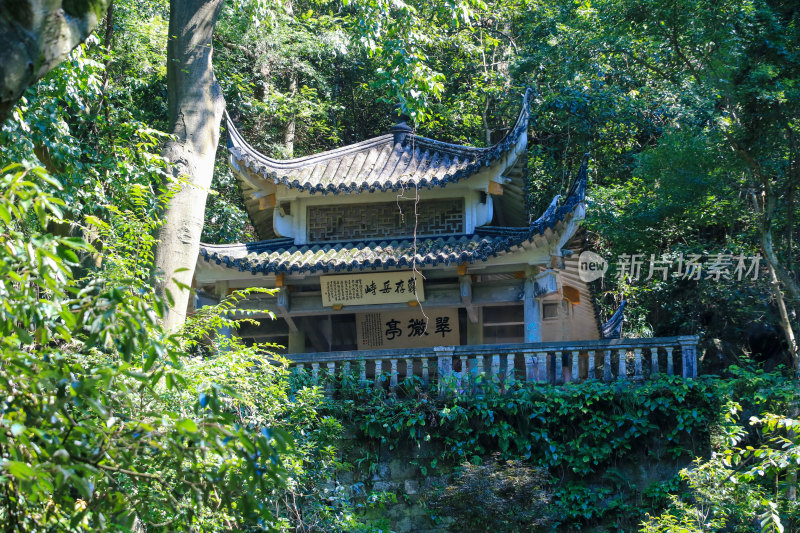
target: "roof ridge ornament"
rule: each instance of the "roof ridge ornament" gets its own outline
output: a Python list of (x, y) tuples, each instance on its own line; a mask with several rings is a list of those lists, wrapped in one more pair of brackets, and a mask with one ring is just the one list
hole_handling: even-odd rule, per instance
[(395, 144), (402, 144), (408, 134), (413, 132), (413, 129), (407, 124), (411, 119), (407, 114), (403, 112), (403, 107), (401, 103), (398, 103), (393, 106), (392, 116), (395, 117), (395, 124), (389, 130), (393, 135), (394, 139), (393, 140)]

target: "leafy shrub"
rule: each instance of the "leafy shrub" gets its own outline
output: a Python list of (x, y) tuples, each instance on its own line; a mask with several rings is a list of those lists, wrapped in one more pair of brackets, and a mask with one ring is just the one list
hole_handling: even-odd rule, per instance
[(521, 461), (503, 461), (495, 454), (487, 463), (480, 465), (465, 463), (461, 465), (461, 473), (454, 481), (428, 500), (428, 505), (436, 514), (453, 519), (451, 530), (480, 532), (491, 531), (499, 533), (538, 530), (549, 524), (551, 520), (549, 509), (551, 497), (546, 469), (533, 467)]

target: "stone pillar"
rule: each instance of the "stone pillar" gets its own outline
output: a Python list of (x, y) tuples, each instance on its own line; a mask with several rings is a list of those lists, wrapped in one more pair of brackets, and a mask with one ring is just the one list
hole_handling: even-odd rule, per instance
[(612, 381), (612, 372), (611, 365), (612, 367), (611, 358), (611, 350), (604, 350), (604, 374), (603, 379), (606, 383)]
[(597, 354), (600, 350), (588, 350), (587, 375), (587, 380), (592, 380), (596, 379), (595, 360)]
[(413, 359), (409, 358), (405, 358), (406, 366), (406, 380), (407, 380), (412, 378), (414, 374), (413, 369)]
[(422, 380), (425, 385), (430, 385), (429, 366), (429, 362), (427, 357), (423, 357), (421, 370), (422, 376)]
[(618, 374), (617, 379), (622, 380), (626, 380), (627, 378), (626, 359), (627, 355), (627, 351), (628, 350), (624, 349), (617, 350), (619, 360), (618, 369)]
[(539, 307), (539, 303), (535, 298), (535, 282), (533, 277), (526, 277), (524, 284), (524, 296), (523, 300), (524, 306), (524, 338), (525, 342), (532, 343), (541, 342), (542, 334), (542, 325), (541, 312)]
[(688, 339), (680, 339), (679, 341), (681, 348), (682, 370), (682, 376), (685, 378), (693, 378), (697, 376), (696, 340), (693, 338)]
[(312, 362), (312, 383), (316, 385), (318, 383), (319, 369), (319, 363), (317, 362)]

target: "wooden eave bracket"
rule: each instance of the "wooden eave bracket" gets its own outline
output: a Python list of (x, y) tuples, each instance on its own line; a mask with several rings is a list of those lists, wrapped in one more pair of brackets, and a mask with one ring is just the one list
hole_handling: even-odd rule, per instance
[(283, 286), (277, 294), (277, 299), (278, 315), (285, 320), (291, 332), (298, 332), (298, 328), (295, 322), (289, 312), (289, 287)]

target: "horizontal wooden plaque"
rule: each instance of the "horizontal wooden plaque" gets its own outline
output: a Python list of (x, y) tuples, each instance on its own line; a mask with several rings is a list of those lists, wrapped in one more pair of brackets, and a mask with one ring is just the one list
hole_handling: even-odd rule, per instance
[(379, 272), (359, 273), (346, 275), (320, 276), (323, 306), (331, 307), (338, 304), (345, 306), (399, 303), (405, 303), (411, 300), (424, 302), (424, 295), (423, 278), (421, 274), (410, 271), (390, 272)]

